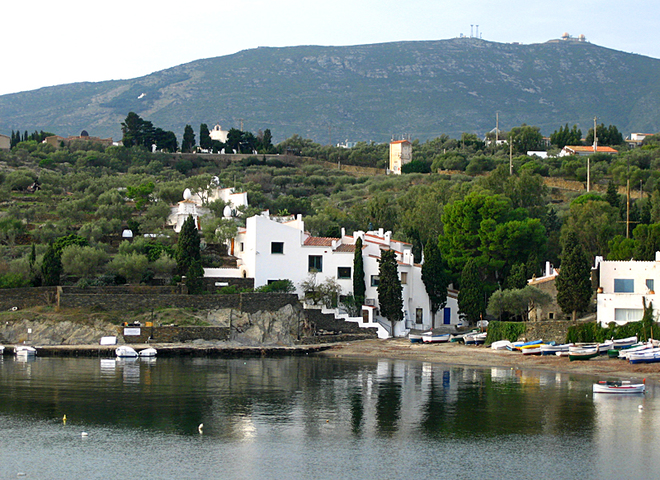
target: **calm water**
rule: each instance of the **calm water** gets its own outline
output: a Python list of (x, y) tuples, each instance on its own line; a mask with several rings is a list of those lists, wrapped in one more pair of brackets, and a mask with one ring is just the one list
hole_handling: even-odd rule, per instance
[[(39, 358), (21, 362), (10, 356), (0, 362), (0, 478), (59, 479), (109, 479), (120, 478), (171, 479), (337, 479), (526, 478), (544, 473), (552, 478), (648, 478), (660, 475), (660, 387), (649, 383), (646, 396), (602, 397), (591, 393), (593, 378), (506, 369), (472, 369), (433, 364), (386, 360), (360, 361), (306, 357), (275, 359), (167, 359), (127, 361), (100, 359)], [(203, 434), (198, 433), (198, 424), (204, 423)]]

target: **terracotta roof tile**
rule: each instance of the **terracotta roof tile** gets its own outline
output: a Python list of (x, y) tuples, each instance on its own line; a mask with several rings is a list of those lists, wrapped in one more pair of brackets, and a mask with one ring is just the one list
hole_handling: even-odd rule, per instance
[(324, 237), (308, 237), (304, 242), (304, 246), (332, 246), (332, 241), (336, 241), (340, 240), (336, 238)]

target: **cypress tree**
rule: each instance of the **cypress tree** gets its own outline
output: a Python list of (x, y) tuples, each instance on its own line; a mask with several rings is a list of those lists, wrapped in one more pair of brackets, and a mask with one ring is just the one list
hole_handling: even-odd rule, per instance
[(392, 250), (383, 251), (379, 260), (379, 284), (377, 288), (378, 294), (378, 301), (381, 315), (385, 317), (391, 322), (392, 328), (391, 334), (394, 336), (395, 324), (403, 319), (403, 307), (402, 288), (398, 273), (396, 258), (396, 253)]
[(193, 130), (190, 125), (186, 125), (184, 129), (183, 140), (182, 138), (181, 148), (182, 152), (187, 153), (192, 152), (195, 145), (195, 135)]
[(366, 290), (366, 286), (364, 278), (364, 266), (362, 252), (362, 239), (358, 237), (355, 243), (355, 248), (353, 266), (353, 295), (355, 299), (356, 305), (361, 305), (364, 303)]
[(430, 300), (432, 316), (435, 320), (435, 315), (438, 310), (446, 305), (447, 297), (447, 290), (449, 283), (449, 277), (439, 249), (436, 242), (432, 240), (426, 243), (424, 250), (424, 261), (421, 274), (425, 288)]
[(562, 254), (562, 261), (559, 274), (555, 282), (557, 293), (557, 302), (564, 312), (572, 312), (572, 318), (575, 323), (577, 312), (586, 311), (588, 307), (593, 293), (590, 276), (591, 268), (582, 246), (579, 242), (577, 237), (574, 233), (570, 233), (565, 242)]
[(195, 221), (192, 216), (188, 216), (184, 223), (180, 232), (175, 255), (179, 274), (186, 276), (186, 284), (190, 294), (200, 293), (203, 289), (203, 271), (201, 259), (200, 240), (198, 232), (195, 225)]
[(460, 290), (458, 296), (459, 315), (471, 324), (476, 324), (481, 318), (486, 309), (485, 293), (483, 286), (484, 283), (479, 268), (475, 259), (471, 258), (466, 263), (461, 273), (460, 284)]
[(212, 147), (212, 141), (209, 130), (207, 124), (203, 123), (200, 126), (199, 140), (199, 144), (201, 148), (210, 151)]
[(48, 247), (44, 255), (41, 268), (43, 279), (44, 286), (54, 286), (59, 285), (62, 270), (61, 257), (51, 242)]
[(605, 200), (612, 206), (618, 209), (620, 206), (620, 198), (618, 193), (617, 188), (613, 181), (610, 180), (608, 184)]

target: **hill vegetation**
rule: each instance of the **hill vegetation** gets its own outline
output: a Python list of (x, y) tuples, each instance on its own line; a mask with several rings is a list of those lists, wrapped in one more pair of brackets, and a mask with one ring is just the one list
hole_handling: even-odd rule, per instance
[(216, 124), (254, 131), (272, 129), (277, 143), (295, 134), (319, 142), (333, 144), (343, 140), (384, 142), (394, 135), (409, 134), (424, 141), (446, 134), (456, 138), (465, 132), (481, 135), (495, 127), (496, 111), (505, 130), (524, 123), (538, 126), (546, 136), (560, 125), (577, 125), (585, 131), (595, 115), (625, 132), (655, 132), (660, 130), (660, 60), (617, 51), (582, 42), (552, 42), (532, 45), (500, 44), (470, 37), (438, 41), (406, 42), (340, 47), (309, 46), (253, 49), (226, 56), (195, 61), (135, 79), (90, 83), (77, 83), (0, 96), (0, 133), (25, 128), (55, 132), (62, 136), (77, 135), (84, 129), (94, 136), (120, 138), (120, 125), (129, 110), (167, 131), (173, 131), (181, 142), (185, 124)]

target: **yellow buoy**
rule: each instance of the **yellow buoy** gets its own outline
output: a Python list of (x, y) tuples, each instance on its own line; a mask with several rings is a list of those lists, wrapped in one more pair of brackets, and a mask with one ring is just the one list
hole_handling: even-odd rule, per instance
[(66, 425), (67, 418), (66, 415), (64, 415), (62, 420), (64, 425)]

